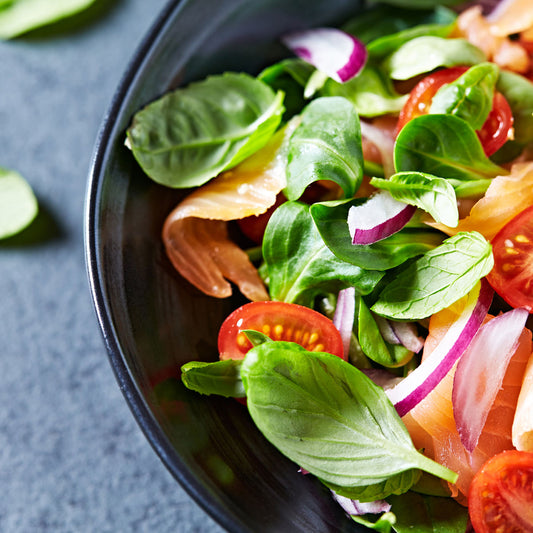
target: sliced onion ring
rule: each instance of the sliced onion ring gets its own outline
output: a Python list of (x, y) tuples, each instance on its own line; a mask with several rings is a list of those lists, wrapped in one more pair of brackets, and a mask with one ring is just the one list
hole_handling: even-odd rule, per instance
[(495, 317), (481, 327), (472, 342), (459, 361), (455, 372), (452, 393), (452, 402), (455, 421), (462, 443), (467, 451), (472, 452), (477, 444), (488, 415), (503, 381), (510, 360), (516, 349), (519, 338), (522, 332), (529, 314), (528, 310), (517, 308)]
[(344, 359), (348, 361), (352, 333), (355, 316), (355, 287), (350, 287), (340, 291), (338, 295), (337, 303), (333, 319), (333, 323), (340, 333), (343, 342), (344, 352)]
[(357, 75), (365, 65), (368, 55), (366, 48), (362, 42), (347, 33), (334, 28), (318, 28), (294, 32), (286, 35), (282, 38), (282, 42), (299, 57), (312, 65), (339, 83), (344, 83)]
[(442, 339), (429, 356), (412, 372), (396, 386), (386, 391), (386, 393), (400, 416), (403, 416), (427, 396), (440, 382), (467, 348), (471, 342), (487, 314), (492, 300), (493, 290), (485, 279), (482, 279), (468, 295), (465, 307), (457, 319), (450, 327)]
[(378, 192), (372, 196), (365, 202), (361, 204), (350, 208), (348, 214), (348, 223), (353, 245), (371, 244), (386, 238), (403, 228), (409, 221), (415, 212), (417, 207), (396, 200), (391, 196), (389, 192), (384, 190)]

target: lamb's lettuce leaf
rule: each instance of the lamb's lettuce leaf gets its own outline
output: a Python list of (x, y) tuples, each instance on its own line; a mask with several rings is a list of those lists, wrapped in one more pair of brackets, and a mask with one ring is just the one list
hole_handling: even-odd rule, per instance
[(485, 154), (476, 133), (466, 121), (456, 116), (443, 114), (429, 114), (417, 117), (407, 123), (400, 132), (396, 140), (394, 152), (395, 169), (399, 172), (422, 172), (447, 179), (454, 188), (458, 197), (483, 193), (495, 176), (508, 174), (506, 170), (492, 162)]
[(408, 41), (386, 57), (383, 64), (386, 71), (391, 78), (397, 80), (405, 80), (433, 70), (439, 67), (450, 67), (458, 65), (474, 65), (487, 60), (484, 53), (466, 40), (458, 38), (451, 39), (435, 36), (421, 36)]
[(368, 294), (373, 290), (384, 274), (374, 270), (366, 270), (336, 257), (325, 244), (316, 228), (309, 211), (309, 205), (297, 202), (284, 202), (273, 214), (268, 223), (263, 240), (263, 248), (264, 266), (261, 272), (267, 279), (271, 299), (307, 305), (311, 307), (316, 296), (331, 293), (336, 293), (343, 288), (355, 287), (358, 294)]
[(298, 200), (309, 184), (319, 180), (331, 180), (341, 187), (346, 197), (352, 197), (362, 181), (363, 163), (361, 136), (359, 118), (352, 104), (345, 98), (335, 96), (318, 98), (307, 105), (301, 115), (301, 121), (289, 139), (286, 195), (289, 200)]
[(129, 143), (135, 157), (147, 175), (155, 181), (169, 187), (182, 188), (202, 185), (222, 171), (232, 167), (265, 145), (280, 123), (283, 111), (283, 93), (274, 91), (267, 84), (244, 73), (226, 73), (222, 75), (212, 76), (166, 94), (136, 113), (127, 134)]

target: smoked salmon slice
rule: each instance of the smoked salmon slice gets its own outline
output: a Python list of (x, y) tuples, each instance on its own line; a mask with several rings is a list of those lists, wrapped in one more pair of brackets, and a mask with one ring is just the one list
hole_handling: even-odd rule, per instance
[[(491, 409), (477, 445), (471, 454), (464, 448), (457, 430), (452, 407), (452, 391), (455, 366), (432, 392), (403, 418), (416, 447), (424, 449), (424, 453), (433, 459), (457, 473), (459, 477), (455, 484), (449, 486), (451, 493), (460, 503), (466, 505), (469, 486), (475, 474), (489, 458), (501, 451), (514, 448), (512, 438), (512, 428), (525, 370), (532, 352), (532, 334), (528, 329), (524, 329), (519, 339), (518, 345), (511, 359), (502, 383), (502, 387), (498, 393)], [(428, 337), (425, 344), (424, 357), (428, 356), (446, 330), (458, 310), (448, 309), (434, 315), (430, 320)]]

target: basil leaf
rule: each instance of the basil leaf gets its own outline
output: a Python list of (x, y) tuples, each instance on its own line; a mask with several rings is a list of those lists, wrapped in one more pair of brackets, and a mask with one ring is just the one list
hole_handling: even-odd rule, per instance
[(431, 114), (451, 114), (462, 118), (468, 122), (474, 130), (480, 129), (485, 122), (492, 108), (495, 85), (499, 74), (499, 68), (494, 63), (483, 63), (472, 67), (454, 81), (441, 87), (433, 97), (429, 112)]
[(283, 107), (283, 94), (274, 92), (268, 85), (246, 74), (227, 73), (213, 76), (166, 94), (135, 114), (132, 124), (126, 133), (135, 158), (148, 176), (157, 182), (170, 187), (181, 188), (201, 185), (221, 172), (235, 165), (265, 145), (280, 123)]
[(370, 184), (378, 188), (388, 190), (393, 198), (418, 207), (429, 213), (437, 221), (451, 227), (457, 226), (459, 217), (456, 194), (451, 184), (445, 179), (420, 172), (401, 172), (393, 175), (388, 179), (372, 178)]
[(64, 18), (71, 16), (84, 10), (96, 2), (96, 0), (14, 0), (2, 2), (0, 6), (0, 39), (11, 39), (29, 31), (52, 23)]
[(476, 232), (460, 232), (444, 241), (442, 245), (428, 252), (412, 263), (384, 288), (371, 309), (378, 314), (393, 319), (420, 319), (425, 318), (447, 307), (469, 292), (479, 280), (490, 272), (494, 263), (491, 247), (482, 235)]
[(359, 294), (368, 294), (373, 290), (383, 275), (381, 272), (366, 270), (337, 258), (326, 246), (315, 226), (310, 214), (308, 205), (296, 202), (286, 202), (275, 210), (267, 226), (263, 241), (263, 254), (266, 272), (262, 271), (262, 275), (267, 277), (271, 299), (301, 304), (311, 307), (316, 296), (329, 293), (336, 293), (343, 288), (354, 287)]
[(451, 498), (445, 497), (424, 496), (410, 491), (400, 496), (391, 496), (388, 500), (391, 505), (391, 510), (397, 518), (393, 529), (398, 533), (406, 533), (414, 531), (421, 533), (463, 533), (467, 530), (468, 518), (468, 509)]
[(311, 102), (304, 110), (301, 116), (302, 120), (289, 139), (286, 195), (289, 200), (297, 200), (309, 184), (324, 179), (333, 181), (341, 187), (347, 197), (353, 196), (362, 181), (363, 159), (359, 119), (352, 104), (343, 97), (322, 97)]
[(371, 270), (388, 270), (441, 244), (443, 237), (441, 233), (427, 229), (404, 228), (398, 232), (378, 242), (367, 245), (353, 245), (348, 226), (347, 219), (350, 207), (361, 203), (365, 200), (360, 198), (339, 202), (326, 202), (313, 204), (310, 209), (311, 215), (324, 242), (334, 255), (343, 260), (363, 268)]
[(502, 70), (499, 77), (496, 88), (504, 95), (511, 108), (514, 119), (514, 135), (515, 141), (521, 144), (527, 144), (533, 141), (533, 83), (525, 77), (506, 70)]
[[(389, 533), (392, 531), (394, 531), (393, 526), (396, 521), (395, 515), (391, 512), (386, 512), (376, 518), (376, 515), (367, 515), (363, 516), (353, 515), (351, 517), (355, 522), (362, 525), (371, 530), (376, 531), (380, 533)], [(374, 522), (370, 520), (376, 520)]]
[(38, 212), (38, 202), (30, 186), (24, 178), (18, 173), (9, 169), (0, 168), (0, 239), (6, 238), (12, 236), (26, 228), (35, 218)]
[(196, 392), (207, 395), (214, 394), (226, 397), (246, 397), (243, 386), (240, 373), (242, 364), (242, 360), (235, 360), (229, 359), (213, 362), (208, 362), (192, 361), (185, 364), (181, 367), (182, 376), (182, 381), (187, 388)]
[(405, 427), (383, 390), (352, 365), (333, 355), (319, 352), (309, 352), (294, 343), (272, 342), (260, 345), (249, 351), (244, 361), (241, 371), (249, 411), (254, 422), (267, 439), (285, 455), (318, 478), (338, 494), (350, 497), (354, 492), (363, 493), (365, 487), (376, 487), (381, 484), (381, 490), (372, 490), (372, 499), (382, 498), (393, 492), (402, 492), (408, 489), (417, 477), (416, 473), (403, 474), (412, 470), (423, 470), (452, 481), (456, 479), (455, 474), (416, 451)]
[(401, 110), (409, 95), (401, 95), (397, 93), (390, 79), (376, 67), (367, 64), (359, 75), (344, 83), (340, 83), (330, 78), (326, 82), (320, 93), (322, 96), (341, 96), (349, 100), (354, 106), (359, 116), (372, 117), (389, 113), (396, 113)]
[(422, 115), (410, 121), (403, 127), (396, 140), (394, 151), (394, 159), (395, 167), (398, 172), (416, 171), (441, 177), (448, 179), (455, 189), (463, 181), (474, 180), (485, 180), (486, 188), (493, 177), (509, 173), (491, 161), (485, 154), (476, 133), (466, 121), (453, 115)]
[(451, 39), (433, 36), (422, 36), (408, 41), (385, 59), (383, 64), (390, 77), (396, 80), (405, 80), (433, 70), (439, 67), (449, 67), (457, 65), (473, 65), (487, 60), (481, 50), (464, 39)]

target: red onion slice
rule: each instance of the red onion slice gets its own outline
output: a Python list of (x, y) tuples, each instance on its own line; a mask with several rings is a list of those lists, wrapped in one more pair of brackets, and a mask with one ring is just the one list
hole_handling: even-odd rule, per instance
[(355, 316), (355, 287), (350, 287), (340, 291), (338, 296), (337, 303), (333, 319), (333, 323), (340, 333), (343, 342), (344, 352), (344, 359), (348, 360), (351, 338)]
[(365, 45), (354, 37), (340, 30), (333, 28), (318, 28), (290, 33), (282, 38), (282, 42), (299, 57), (326, 74), (337, 82), (344, 83), (357, 75), (365, 65), (368, 55)]
[(409, 350), (415, 353), (421, 351), (424, 346), (424, 339), (419, 336), (415, 322), (401, 322), (392, 320), (376, 315), (375, 319), (384, 340), (390, 344), (402, 345)]
[(527, 310), (519, 308), (507, 312), (494, 318), (481, 327), (470, 345), (458, 363), (453, 382), (452, 401), (454, 416), (461, 441), (467, 451), (472, 452), (476, 446), (490, 410), (503, 381), (510, 360), (516, 349), (519, 338), (522, 332), (529, 314)]
[(427, 396), (440, 382), (467, 348), (474, 337), (486, 316), (492, 300), (493, 290), (484, 278), (468, 295), (466, 304), (462, 312), (427, 359), (423, 361), (420, 365), (396, 386), (386, 391), (389, 398), (394, 405), (399, 415), (403, 416)]
[(365, 202), (361, 204), (350, 208), (348, 214), (348, 223), (353, 245), (370, 244), (379, 241), (395, 233), (404, 227), (409, 221), (415, 212), (417, 207), (399, 201), (394, 199), (388, 191), (383, 190), (378, 192), (372, 196)]
[(333, 498), (338, 502), (346, 513), (352, 516), (357, 516), (367, 514), (379, 514), (390, 511), (391, 505), (387, 502), (383, 500), (379, 500), (371, 502), (362, 502), (339, 495), (332, 491)]

